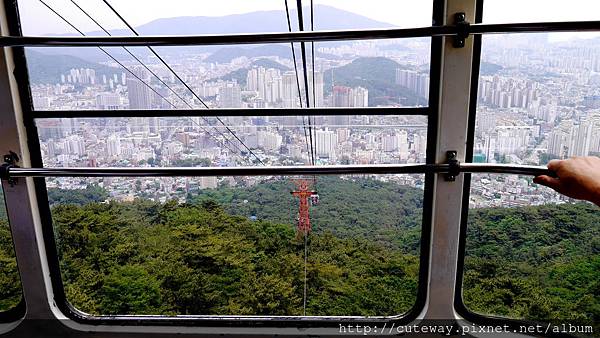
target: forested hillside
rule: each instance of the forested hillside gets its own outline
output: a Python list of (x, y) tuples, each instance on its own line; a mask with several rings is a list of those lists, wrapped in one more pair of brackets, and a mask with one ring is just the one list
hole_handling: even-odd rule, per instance
[(480, 209), (471, 211), (467, 240), (467, 255), (465, 271), (464, 292), (465, 304), (474, 311), (516, 318), (524, 318), (544, 321), (550, 319), (560, 323), (573, 322), (600, 325), (600, 209), (590, 204), (577, 204), (552, 205), (518, 208)]
[[(289, 195), (293, 185), (284, 181), (275, 181), (242, 188), (221, 188), (190, 195), (187, 204), (179, 205), (174, 202), (162, 204), (144, 200), (127, 203), (113, 202), (106, 204), (86, 202), (85, 195), (93, 201), (104, 198), (102, 189), (96, 186), (72, 195), (74, 204), (69, 204), (67, 192), (54, 191), (53, 219), (60, 254), (62, 275), (69, 300), (82, 311), (98, 314), (302, 314), (303, 240), (296, 238), (293, 224), (297, 202)], [(475, 312), (526, 319), (599, 325), (600, 316), (600, 214), (596, 206), (582, 203), (518, 208), (475, 209), (470, 212), (467, 240), (463, 294), (466, 306)], [(397, 314), (409, 310), (415, 299), (418, 279), (418, 253), (422, 191), (370, 179), (341, 180), (337, 177), (318, 181), (321, 203), (311, 209), (315, 220), (314, 231), (309, 237), (307, 315), (378, 315)], [(6, 308), (18, 300), (16, 274), (11, 273), (10, 235), (3, 224), (0, 228), (0, 269), (0, 307)]]
[[(254, 222), (242, 217), (229, 215), (216, 203), (208, 201), (198, 205), (157, 204), (146, 200), (133, 203), (92, 204), (82, 207), (72, 205), (55, 207), (54, 212), (64, 279), (68, 297), (74, 305), (85, 312), (97, 314), (243, 314), (302, 315), (303, 268), (303, 239), (295, 239), (295, 229), (289, 225), (258, 221)], [(367, 239), (340, 239), (326, 232), (309, 238), (310, 253), (307, 313), (313, 315), (368, 315), (401, 313), (408, 310), (415, 300), (418, 262), (416, 257), (389, 250)]]
[[(313, 229), (316, 235), (326, 230), (341, 238), (356, 237), (384, 243), (417, 255), (419, 246), (423, 199), (423, 190), (368, 178), (344, 179), (333, 176), (323, 176), (318, 179), (315, 188), (319, 194), (319, 204), (310, 208)], [(228, 213), (243, 216), (249, 218), (253, 216), (260, 220), (266, 220), (279, 223), (294, 224), (298, 208), (298, 201), (290, 193), (296, 187), (288, 180), (277, 180), (271, 182), (259, 184), (250, 187), (238, 188), (224, 187), (212, 190), (203, 190), (196, 194), (188, 196), (188, 203), (199, 203), (206, 200), (213, 200), (221, 204)]]
[(348, 64), (340, 67), (329, 70), (324, 73), (324, 88), (327, 93), (332, 87), (332, 82), (336, 85), (355, 87), (359, 86), (368, 89), (369, 93), (369, 106), (387, 105), (391, 104), (395, 105), (401, 103), (406, 106), (421, 105), (427, 105), (427, 99), (420, 97), (416, 93), (409, 89), (396, 84), (396, 70), (405, 68), (407, 67), (385, 57), (364, 57), (359, 58)]

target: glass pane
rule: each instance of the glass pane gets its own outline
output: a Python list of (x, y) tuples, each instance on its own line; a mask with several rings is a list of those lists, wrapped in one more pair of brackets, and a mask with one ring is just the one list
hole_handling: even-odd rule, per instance
[[(377, 176), (322, 176), (305, 178), (245, 177), (57, 179), (48, 179), (47, 183), (62, 274), (68, 301), (84, 313), (108, 315), (147, 314), (176, 315), (303, 315), (305, 310), (307, 315), (395, 315), (407, 312), (414, 304), (418, 286), (419, 254), (424, 176), (420, 175), (381, 175)], [(305, 268), (307, 272), (306, 310), (303, 308)], [(164, 187), (173, 193), (165, 197), (161, 191)], [(300, 207), (301, 193), (305, 193), (304, 208)], [(306, 244), (302, 229), (307, 229)]]
[(266, 108), (299, 108), (307, 106), (307, 94), (310, 100), (310, 107), (407, 107), (426, 106), (428, 102), (429, 78), (430, 39), (391, 39), (355, 42), (317, 43), (314, 47), (314, 65), (311, 43), (306, 46), (307, 75), (305, 79), (300, 44), (294, 44), (296, 67), (290, 44), (284, 44), (202, 47), (158, 47), (153, 49), (162, 60), (144, 47), (104, 48), (104, 52), (96, 48), (27, 48), (26, 56), (35, 110), (60, 110), (173, 109)]
[(594, 21), (600, 19), (599, 11), (600, 9), (600, 3), (594, 0), (574, 0), (566, 2), (561, 0), (530, 0), (526, 1), (510, 0), (487, 0), (484, 2), (483, 15), (483, 21), (486, 23), (509, 23), (532, 22), (573, 21)]
[(21, 284), (15, 256), (13, 242), (8, 220), (5, 204), (3, 189), (0, 187), (0, 314), (13, 308), (18, 305), (22, 298)]
[(589, 40), (573, 39), (558, 41), (555, 34), (530, 34), (526, 35), (483, 36), (482, 59), (479, 82), (475, 150), (475, 161), (488, 162), (545, 165), (550, 159), (600, 154), (600, 116), (597, 111), (600, 106), (600, 77), (596, 74), (600, 69), (600, 63), (597, 57), (600, 47)]
[[(182, 35), (287, 32), (288, 28), (284, 0), (263, 0), (257, 1), (235, 0), (224, 0), (217, 2), (174, 0), (169, 2), (153, 0), (113, 0), (108, 2), (142, 35)], [(431, 24), (432, 10), (432, 1), (412, 0), (393, 1), (389, 0), (374, 0), (367, 3), (361, 0), (318, 0), (313, 3), (315, 30), (372, 29), (378, 28), (427, 26)], [(45, 35), (76, 34), (74, 30), (64, 23), (38, 0), (18, 0), (23, 32), (27, 35)], [(113, 35), (132, 35), (121, 20), (101, 1), (77, 0), (75, 2)], [(88, 17), (69, 0), (48, 0), (47, 3), (80, 29), (90, 35), (106, 35)], [(298, 30), (298, 20), (296, 1), (288, 0), (292, 30)], [(303, 4), (304, 28), (310, 30), (311, 1), (305, 0)]]
[(141, 118), (71, 119), (36, 119), (44, 163), (46, 167), (86, 166), (151, 166), (155, 167), (178, 166), (259, 166), (299, 165), (311, 163), (313, 152), (316, 165), (347, 164), (423, 163), (426, 155), (427, 125), (426, 118), (419, 116), (390, 116), (343, 115), (311, 117), (310, 127), (307, 117), (298, 116), (280, 117), (221, 117), (222, 124), (213, 117)]
[(468, 309), (476, 313), (541, 322), (550, 322), (570, 330), (568, 325), (594, 326), (593, 335), (597, 338), (600, 327), (600, 299), (598, 289), (600, 277), (600, 214), (597, 207), (588, 203), (571, 201), (547, 188), (534, 184), (531, 177), (491, 175), (473, 175), (467, 233), (463, 290), (463, 300)]
[[(432, 5), (433, 1), (413, 0), (374, 0), (370, 1), (354, 0), (314, 0), (314, 30), (351, 29), (407, 28), (430, 26), (432, 17)], [(305, 29), (309, 30), (310, 24), (310, 1), (304, 0)], [(340, 16), (341, 13), (351, 13), (354, 15), (344, 16)]]

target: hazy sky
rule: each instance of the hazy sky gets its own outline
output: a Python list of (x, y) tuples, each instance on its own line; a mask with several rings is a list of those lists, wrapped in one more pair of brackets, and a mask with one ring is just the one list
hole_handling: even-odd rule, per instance
[[(159, 18), (182, 16), (218, 16), (243, 13), (259, 10), (284, 10), (284, 0), (161, 0), (108, 0), (131, 24), (137, 26)], [(539, 21), (553, 21), (600, 20), (600, 0), (485, 0), (484, 21), (490, 23)], [(328, 5), (359, 14), (376, 20), (390, 23), (400, 27), (427, 26), (431, 24), (431, 2), (424, 0), (314, 0), (314, 3)], [(37, 35), (72, 32), (70, 28), (63, 23), (37, 0), (18, 0), (24, 35)], [(64, 15), (76, 25), (86, 31), (98, 30), (95, 26), (77, 10), (69, 0), (44, 0)], [(112, 28), (124, 28), (109, 10), (105, 6), (101, 0), (75, 0), (84, 8), (94, 14), (104, 26)], [(291, 7), (295, 8), (296, 0), (288, 0)], [(582, 36), (577, 34), (562, 34), (563, 37)], [(307, 0), (303, 1), (304, 6), (311, 3)]]

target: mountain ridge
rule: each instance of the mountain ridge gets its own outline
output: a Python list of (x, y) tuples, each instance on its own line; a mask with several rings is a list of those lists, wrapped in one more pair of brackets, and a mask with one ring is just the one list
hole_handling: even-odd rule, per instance
[[(220, 16), (182, 16), (156, 19), (144, 24), (140, 25), (135, 29), (142, 35), (180, 35), (203, 34), (224, 34), (247, 33), (282, 32), (288, 32), (285, 10), (278, 10), (260, 11)], [(315, 16), (314, 21), (316, 30), (351, 29), (384, 28), (394, 27), (393, 24), (382, 22), (351, 12), (325, 5), (315, 5), (314, 10)], [(310, 27), (310, 8), (306, 6), (303, 10), (304, 14), (304, 27)], [(131, 31), (122, 29), (120, 30), (111, 30), (111, 34), (131, 35)], [(293, 8), (290, 12), (290, 18), (297, 18), (297, 12)], [(292, 30), (298, 30), (297, 20), (292, 20)], [(88, 35), (106, 35), (100, 31), (88, 32)]]
[[(157, 19), (134, 28), (141, 35), (199, 35), (222, 34), (241, 34), (273, 32), (283, 33), (288, 31), (285, 10), (262, 11), (213, 17), (201, 16), (185, 16)], [(314, 12), (315, 30), (373, 29), (394, 27), (392, 24), (371, 19), (361, 15), (326, 5), (316, 5)], [(46, 48), (42, 51), (46, 54), (53, 54), (74, 55), (89, 61), (99, 62), (105, 61), (106, 57), (92, 48), (55, 47), (50, 49)], [(233, 46), (194, 46), (157, 48), (161, 54), (165, 55), (187, 51), (214, 53), (224, 48)], [(113, 29), (108, 31), (114, 36), (132, 36), (131, 31), (124, 29)], [(92, 31), (86, 32), (86, 36), (107, 36), (103, 31)], [(110, 53), (119, 58), (127, 56), (126, 52), (113, 49)], [(234, 46), (244, 49), (251, 49), (260, 46), (256, 44), (252, 45), (238, 45)], [(304, 18), (304, 27), (310, 27), (310, 15), (306, 14)], [(292, 31), (298, 31), (298, 20), (291, 20)], [(296, 10), (290, 10), (290, 18), (297, 18)], [(74, 36), (74, 34), (49, 34), (49, 36)], [(140, 48), (136, 50), (136, 54), (143, 55), (144, 51)], [(305, 8), (304, 13), (310, 13), (309, 8)], [(40, 48), (33, 49), (40, 52)], [(336, 44), (334, 41), (327, 44)]]

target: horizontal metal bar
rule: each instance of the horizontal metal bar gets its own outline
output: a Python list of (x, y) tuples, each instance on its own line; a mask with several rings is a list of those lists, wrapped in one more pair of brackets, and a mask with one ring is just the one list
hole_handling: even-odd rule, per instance
[(600, 30), (600, 21), (574, 21), (572, 22), (550, 22), (528, 23), (517, 23), (495, 24), (471, 24), (468, 30), (469, 34), (479, 35), (482, 34), (499, 34), (522, 33), (561, 32), (569, 32), (573, 31), (580, 32), (591, 32)]
[[(321, 166), (284, 166), (262, 167), (170, 167), (154, 168), (106, 168), (88, 167), (66, 168), (33, 168), (3, 167), (3, 178), (33, 177), (160, 177), (245, 176), (278, 176), (301, 175), (338, 175), (361, 174), (414, 174), (437, 173), (449, 173), (451, 167), (447, 164), (389, 164), (387, 165), (343, 165)], [(545, 167), (531, 166), (520, 166), (497, 164), (486, 164), (466, 163), (460, 165), (459, 172), (466, 173), (491, 173), (529, 175), (535, 176), (542, 175), (555, 175)]]
[(460, 172), (467, 173), (488, 173), (507, 174), (526, 175), (533, 176), (546, 175), (554, 177), (557, 175), (545, 167), (541, 166), (516, 165), (504, 164), (471, 163), (470, 163), (460, 163)]
[(70, 168), (8, 168), (8, 177), (109, 177), (113, 176), (130, 177), (179, 177), (186, 176), (190, 177), (199, 176), (267, 176), (310, 175), (380, 174), (425, 173), (438, 168), (433, 166), (424, 164), (402, 164), (400, 165), (376, 165), (372, 166), (358, 165), (307, 166), (237, 167), (198, 167), (126, 168), (90, 168), (86, 167)]
[(36, 119), (41, 118), (99, 118), (122, 117), (202, 117), (218, 116), (222, 117), (231, 116), (308, 116), (369, 115), (429, 116), (431, 109), (424, 107), (373, 107), (371, 108), (295, 108), (241, 109), (201, 109), (137, 110), (52, 110), (47, 111), (37, 110), (31, 112), (32, 117)]
[(266, 33), (215, 35), (183, 36), (146, 36), (78, 37), (34, 37), (30, 36), (24, 37), (6, 36), (0, 37), (0, 46), (4, 47), (27, 46), (121, 46), (181, 46), (196, 45), (200, 46), (250, 44), (265, 44), (299, 42), (303, 41), (308, 42), (385, 39), (400, 38), (410, 38), (451, 34), (455, 30), (453, 26), (440, 26), (438, 27), (428, 27), (405, 29), (348, 30), (340, 31), (312, 31), (276, 33)]
[(138, 36), (62, 37), (4, 36), (0, 37), (0, 47), (30, 46), (70, 46), (74, 47), (99, 46), (175, 46), (201, 45), (205, 46), (216, 45), (252, 44), (263, 44), (301, 42), (314, 42), (385, 39), (427, 37), (440, 36), (452, 36), (459, 33), (478, 34), (526, 33), (543, 32), (596, 31), (600, 31), (600, 21), (577, 21), (573, 22), (508, 23), (504, 24), (473, 24), (466, 27), (458, 27), (453, 25), (398, 29), (349, 30), (288, 32), (282, 33), (266, 33), (184, 36)]

